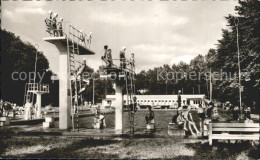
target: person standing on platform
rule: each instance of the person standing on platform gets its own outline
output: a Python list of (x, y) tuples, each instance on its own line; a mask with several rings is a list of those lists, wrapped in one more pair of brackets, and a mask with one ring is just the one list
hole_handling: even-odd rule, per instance
[(112, 67), (113, 63), (112, 57), (112, 53), (111, 49), (108, 49), (107, 54), (107, 59), (108, 63), (107, 67)]
[(106, 45), (105, 44), (103, 52), (101, 56), (101, 60), (102, 60), (106, 63), (106, 67), (108, 65), (107, 54), (108, 50), (108, 46)]
[(52, 23), (53, 31), (54, 37), (58, 36), (57, 24), (57, 20), (58, 14), (57, 13), (53, 16)]
[(63, 35), (63, 26), (62, 28), (63, 22), (63, 18), (60, 18), (60, 21), (57, 23), (59, 35), (61, 38)]
[(129, 64), (133, 66), (134, 68), (135, 64), (134, 53), (132, 53), (131, 56)]
[(125, 55), (126, 47), (122, 47), (122, 50), (120, 52), (120, 68), (125, 69), (126, 67), (126, 60)]

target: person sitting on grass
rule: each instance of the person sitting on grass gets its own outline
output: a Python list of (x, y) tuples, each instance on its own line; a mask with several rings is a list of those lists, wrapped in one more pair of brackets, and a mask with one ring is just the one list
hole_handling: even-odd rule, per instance
[(146, 124), (150, 124), (151, 122), (154, 118), (154, 113), (151, 108), (151, 106), (148, 106), (148, 112), (145, 116)]
[(183, 114), (184, 118), (187, 122), (189, 129), (192, 135), (196, 135), (195, 134), (192, 129), (192, 125), (193, 127), (194, 128), (197, 135), (201, 134), (200, 133), (197, 128), (192, 116), (190, 112), (191, 108), (189, 105), (187, 108), (187, 112), (186, 110)]

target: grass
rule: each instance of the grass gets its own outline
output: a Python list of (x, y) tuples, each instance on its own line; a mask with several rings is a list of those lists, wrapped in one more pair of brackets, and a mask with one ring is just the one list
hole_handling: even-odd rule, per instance
[(123, 158), (121, 159), (130, 158), (160, 158), (183, 159), (255, 159), (259, 159), (258, 151), (259, 145), (253, 146), (249, 143), (245, 142), (234, 144), (218, 143), (212, 147), (208, 145), (208, 143), (203, 144), (199, 143), (191, 143), (182, 139), (176, 138), (141, 138), (133, 139), (113, 140), (91, 139), (84, 137), (32, 137), (28, 137), (5, 137), (0, 140), (1, 145), (0, 156), (2, 158), (96, 158), (100, 159), (105, 158)]
[[(74, 158), (103, 159), (105, 158), (110, 159), (114, 158), (127, 159), (159, 158), (178, 159), (254, 159), (259, 159), (258, 149), (260, 144), (253, 146), (248, 142), (244, 142), (232, 144), (228, 144), (223, 142), (214, 143), (214, 146), (210, 146), (206, 143), (197, 139), (194, 143), (194, 139), (184, 139), (179, 137), (159, 138), (143, 138), (127, 139), (127, 138), (120, 140), (110, 139), (106, 140), (102, 139), (92, 139), (85, 137), (75, 137), (53, 136), (36, 136), (32, 137), (26, 136), (10, 136), (2, 137), (0, 135), (0, 158)], [(155, 110), (155, 118), (156, 128), (167, 128), (168, 122), (171, 120), (172, 116), (176, 114), (176, 111), (163, 111)], [(135, 119), (136, 129), (141, 128), (145, 128), (145, 123), (144, 116), (148, 111), (137, 111)], [(93, 117), (80, 118), (80, 126), (86, 128), (92, 128)], [(106, 122), (109, 128), (114, 127), (114, 114), (106, 115)], [(124, 124), (127, 128), (129, 125), (128, 114), (124, 113)], [(197, 124), (198, 128), (198, 116), (196, 112), (192, 112), (194, 120)]]

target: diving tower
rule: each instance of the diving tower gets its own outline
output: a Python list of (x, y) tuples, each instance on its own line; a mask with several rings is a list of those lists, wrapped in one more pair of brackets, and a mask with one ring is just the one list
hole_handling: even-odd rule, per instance
[[(63, 30), (59, 30), (54, 28), (50, 28), (46, 22), (47, 28), (46, 32), (50, 34), (42, 39), (43, 40), (56, 46), (59, 52), (59, 72), (58, 76), (59, 82), (59, 129), (67, 129), (71, 128), (71, 115), (73, 121), (73, 116), (74, 112), (72, 112), (72, 106), (74, 106), (75, 101), (75, 97), (77, 97), (78, 86), (77, 85), (77, 81), (73, 80), (73, 75), (77, 72), (76, 68), (80, 66), (79, 62), (76, 60), (76, 56), (85, 55), (93, 55), (96, 53), (90, 49), (90, 47), (85, 44), (85, 41), (83, 42), (84, 37), (83, 32), (79, 30), (74, 26), (70, 25), (67, 33)], [(59, 33), (62, 32), (61, 36), (58, 34), (55, 35), (55, 31)], [(74, 125), (73, 128), (74, 130)]]
[(34, 83), (27, 83), (25, 87), (25, 90), (26, 94), (25, 92), (24, 102), (25, 100), (24, 104), (28, 99), (30, 102), (33, 101), (32, 94), (36, 94), (36, 99), (37, 109), (36, 116), (37, 118), (41, 118), (41, 106), (42, 108), (41, 103), (42, 105), (41, 100), (41, 95), (44, 94), (49, 93), (49, 86), (48, 84)]
[[(101, 80), (102, 79), (106, 79), (111, 81), (114, 83), (115, 95), (116, 102), (115, 107), (115, 130), (117, 134), (122, 134), (124, 126), (123, 125), (123, 114), (124, 110), (123, 95), (123, 89), (125, 88), (126, 96), (127, 94), (127, 104), (129, 108), (129, 102), (132, 103), (133, 101), (133, 96), (135, 95), (135, 91), (134, 78), (135, 72), (134, 63), (128, 63), (125, 58), (124, 60), (120, 59), (112, 59), (115, 60), (119, 60), (121, 64), (119, 64), (123, 66), (117, 67), (119, 66), (113, 65), (109, 67), (102, 67), (103, 71), (104, 71), (102, 75), (100, 75)], [(134, 135), (134, 114), (130, 110), (129, 114), (130, 124), (130, 133)], [(128, 69), (127, 66), (131, 66)], [(124, 66), (125, 63), (125, 67), (121, 67)]]

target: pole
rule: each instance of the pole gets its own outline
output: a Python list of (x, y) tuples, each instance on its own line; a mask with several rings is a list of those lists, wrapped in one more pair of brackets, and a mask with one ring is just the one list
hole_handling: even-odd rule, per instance
[(95, 100), (94, 102), (95, 89), (95, 77), (93, 80), (93, 98), (92, 103), (94, 106)]
[(238, 67), (239, 77), (238, 75), (239, 81), (239, 97), (240, 113), (240, 118), (242, 115), (242, 100), (241, 96), (242, 98), (241, 87), (241, 73), (240, 62), (240, 58), (239, 39), (238, 26), (239, 20), (236, 16), (235, 21), (236, 28), (237, 34), (237, 46), (238, 62)]
[(166, 81), (166, 96), (167, 94), (167, 79)]
[(200, 85), (198, 85), (198, 92), (200, 95)]
[[(35, 60), (34, 73), (34, 78), (33, 89), (35, 89), (36, 73), (37, 65), (37, 56), (38, 50), (37, 52), (38, 46), (36, 43), (37, 48), (36, 51), (35, 55), (36, 53)], [(32, 102), (33, 104), (34, 96), (34, 92), (32, 95)]]
[(210, 67), (210, 71), (209, 84), (209, 93), (210, 91), (209, 95), (210, 93), (209, 97), (210, 96), (209, 100), (212, 102), (212, 85), (211, 76), (212, 78), (211, 73), (211, 69)]

